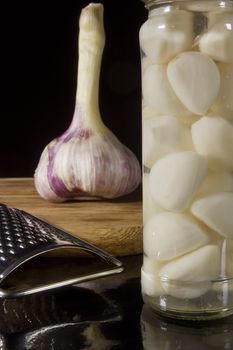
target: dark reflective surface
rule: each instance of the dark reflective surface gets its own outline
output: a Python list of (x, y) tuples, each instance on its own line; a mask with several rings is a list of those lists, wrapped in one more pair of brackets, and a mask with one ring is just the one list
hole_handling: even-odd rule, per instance
[(142, 261), (142, 256), (122, 258), (126, 267), (125, 272), (119, 275), (87, 283), (57, 292), (31, 296), (19, 299), (0, 301), (0, 327), (1, 331), (0, 342), (0, 350), (76, 350), (80, 349), (91, 350), (118, 350), (122, 349), (147, 350), (226, 350), (233, 349), (233, 317), (207, 323), (178, 323), (158, 316), (151, 309), (144, 305), (141, 298), (140, 283), (140, 269)]
[(169, 350), (208, 350), (212, 349), (219, 350), (224, 350), (233, 349), (233, 318), (229, 317), (221, 320), (202, 323), (200, 322), (177, 322), (160, 317), (153, 312), (148, 306), (144, 305), (142, 309), (141, 320), (141, 334), (142, 332), (144, 350), (160, 350), (164, 349)]

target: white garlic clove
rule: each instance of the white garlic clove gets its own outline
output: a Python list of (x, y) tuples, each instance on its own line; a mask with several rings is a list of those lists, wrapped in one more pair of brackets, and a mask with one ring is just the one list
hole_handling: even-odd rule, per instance
[(149, 296), (159, 296), (164, 294), (164, 291), (161, 285), (160, 279), (159, 276), (159, 271), (163, 265), (159, 262), (153, 259), (144, 256), (143, 261), (143, 266), (141, 270), (141, 277), (142, 293), (143, 293)]
[(167, 78), (166, 66), (164, 65), (153, 64), (148, 66), (144, 71), (142, 78), (142, 93), (143, 97), (148, 104), (156, 111), (156, 113), (161, 115), (186, 116), (190, 115), (190, 111), (188, 111), (175, 94)]
[(157, 116), (157, 115), (156, 111), (152, 108), (143, 100), (142, 103), (142, 118), (143, 120), (146, 119)]
[(153, 63), (162, 64), (166, 63), (181, 52), (191, 50), (193, 38), (193, 14), (186, 11), (173, 9), (165, 13), (155, 14), (151, 13), (149, 18), (141, 27), (139, 35), (141, 48), (145, 54)]
[(221, 235), (225, 237), (233, 239), (233, 193), (222, 192), (224, 193), (219, 193), (206, 197), (200, 199), (196, 201), (192, 204), (191, 211), (195, 217), (196, 217)]
[(220, 86), (220, 90), (218, 96), (218, 97), (215, 102), (212, 106), (211, 109), (215, 114), (216, 115), (220, 115), (223, 117), (230, 118), (228, 119), (233, 120), (233, 88), (232, 90), (233, 82), (233, 64), (225, 64), (221, 63), (223, 64), (218, 64), (221, 80)]
[(170, 295), (180, 298), (194, 298), (200, 296), (205, 293), (210, 286), (210, 281), (219, 277), (220, 269), (220, 248), (216, 245), (206, 245), (169, 263), (162, 267), (159, 273), (164, 290)]
[(213, 59), (220, 62), (229, 63), (233, 63), (233, 42), (232, 38), (233, 24), (233, 11), (218, 11), (216, 12), (210, 12), (208, 15), (208, 31), (201, 36), (199, 42), (199, 48), (201, 52), (207, 55)]
[(116, 138), (112, 132), (105, 127), (101, 118), (98, 101), (99, 82), (102, 54), (104, 48), (105, 38), (103, 22), (103, 5), (91, 3), (82, 10), (79, 22), (79, 48), (78, 79), (75, 110), (72, 122), (67, 131), (48, 145), (42, 155), (35, 173), (35, 185), (39, 194), (44, 198), (53, 201), (64, 201), (71, 198), (88, 197), (116, 198), (132, 192), (141, 182), (141, 172), (140, 165), (135, 155)]
[(197, 194), (197, 198), (199, 198), (211, 195), (220, 192), (233, 192), (233, 174), (229, 172), (209, 172), (208, 175), (200, 187), (200, 188)]
[(223, 242), (221, 251), (222, 253), (222, 267), (221, 276), (233, 279), (233, 240), (231, 239), (225, 239)]
[(142, 293), (146, 295), (156, 297), (154, 296), (159, 296), (165, 294), (163, 289), (161, 285), (159, 277), (151, 273), (146, 272), (142, 267), (141, 272), (141, 285)]
[(233, 171), (233, 126), (231, 123), (220, 117), (205, 116), (198, 121), (192, 125), (191, 131), (194, 145), (198, 153), (207, 158), (209, 163), (209, 166), (213, 169), (219, 170), (221, 169), (229, 171)]
[(218, 68), (214, 61), (204, 54), (197, 52), (183, 52), (177, 56), (168, 64), (167, 71), (168, 79), (176, 95), (188, 110), (195, 114), (201, 115), (205, 114), (214, 102), (218, 94), (220, 86), (220, 76)]
[(166, 294), (170, 295), (177, 298), (186, 299), (192, 299), (197, 298), (205, 294), (211, 287), (211, 283), (209, 282), (193, 282), (195, 283), (187, 282), (183, 282), (177, 281), (179, 282), (165, 280), (161, 283), (162, 287)]
[(143, 123), (143, 164), (149, 168), (153, 166), (156, 160), (169, 153), (186, 150), (193, 150), (192, 138), (191, 137), (190, 129), (179, 122), (175, 117), (169, 116), (160, 116), (146, 119)]
[(142, 76), (147, 67), (151, 65), (152, 64), (153, 64), (149, 58), (145, 56), (141, 58), (141, 70)]
[(151, 192), (149, 186), (149, 174), (144, 173), (143, 176), (143, 219), (144, 223), (148, 221), (152, 216), (159, 213), (163, 211), (163, 209), (158, 206), (154, 201), (151, 195)]
[(173, 210), (177, 211), (184, 210), (190, 203), (195, 193), (196, 193), (207, 174), (207, 163), (203, 157), (194, 152), (179, 152), (171, 154), (165, 156), (155, 163), (150, 173), (150, 188), (152, 196), (155, 202), (163, 208), (169, 210)]
[(190, 216), (183, 214), (168, 212), (164, 212), (154, 216), (148, 221), (144, 227), (144, 231), (143, 244), (145, 253), (148, 257), (152, 257), (160, 261), (173, 259), (192, 251), (209, 242), (209, 238), (197, 221)]

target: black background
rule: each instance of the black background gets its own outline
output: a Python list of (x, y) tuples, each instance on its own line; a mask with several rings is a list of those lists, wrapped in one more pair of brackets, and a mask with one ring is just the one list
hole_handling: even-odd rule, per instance
[[(88, 5), (88, 1), (73, 0), (52, 2), (34, 1), (29, 3), (21, 2), (14, 3), (10, 1), (5, 4), (0, 16), (1, 30), (0, 43), (1, 75), (0, 114), (1, 126), (0, 149), (0, 177), (10, 177), (33, 176), (36, 167), (42, 151), (48, 142), (65, 131), (71, 121), (74, 108), (77, 73), (78, 49), (78, 21), (81, 8)], [(141, 127), (140, 56), (138, 38), (139, 28), (148, 15), (141, 0), (104, 0), (104, 17), (106, 36), (106, 44), (103, 57), (100, 85), (100, 108), (103, 120), (122, 142), (132, 149), (140, 161), (141, 155)]]

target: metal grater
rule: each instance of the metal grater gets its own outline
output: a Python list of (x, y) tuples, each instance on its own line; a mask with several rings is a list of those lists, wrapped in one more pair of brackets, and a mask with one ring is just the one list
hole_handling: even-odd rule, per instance
[[(93, 245), (70, 234), (26, 212), (0, 204), (0, 297), (4, 298), (17, 297), (63, 287), (119, 273), (124, 270), (122, 264), (119, 260)], [(95, 259), (90, 259), (80, 258), (80, 251), (89, 253), (97, 258), (98, 264)], [(69, 257), (61, 258), (57, 258), (64, 250)], [(88, 270), (88, 266), (95, 267), (94, 272)], [(79, 253), (79, 257), (74, 257), (76, 252)]]

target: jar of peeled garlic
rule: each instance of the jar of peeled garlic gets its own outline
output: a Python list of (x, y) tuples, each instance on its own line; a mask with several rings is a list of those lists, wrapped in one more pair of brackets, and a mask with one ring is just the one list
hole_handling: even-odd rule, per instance
[(232, 1), (199, 0), (161, 1), (144, 1), (149, 11), (149, 17), (140, 30), (141, 63), (142, 71), (142, 116), (143, 138), (143, 158), (144, 172), (143, 177), (144, 257), (141, 275), (142, 290), (144, 301), (158, 312), (173, 318), (188, 319), (210, 319), (219, 318), (233, 313), (233, 5)]

